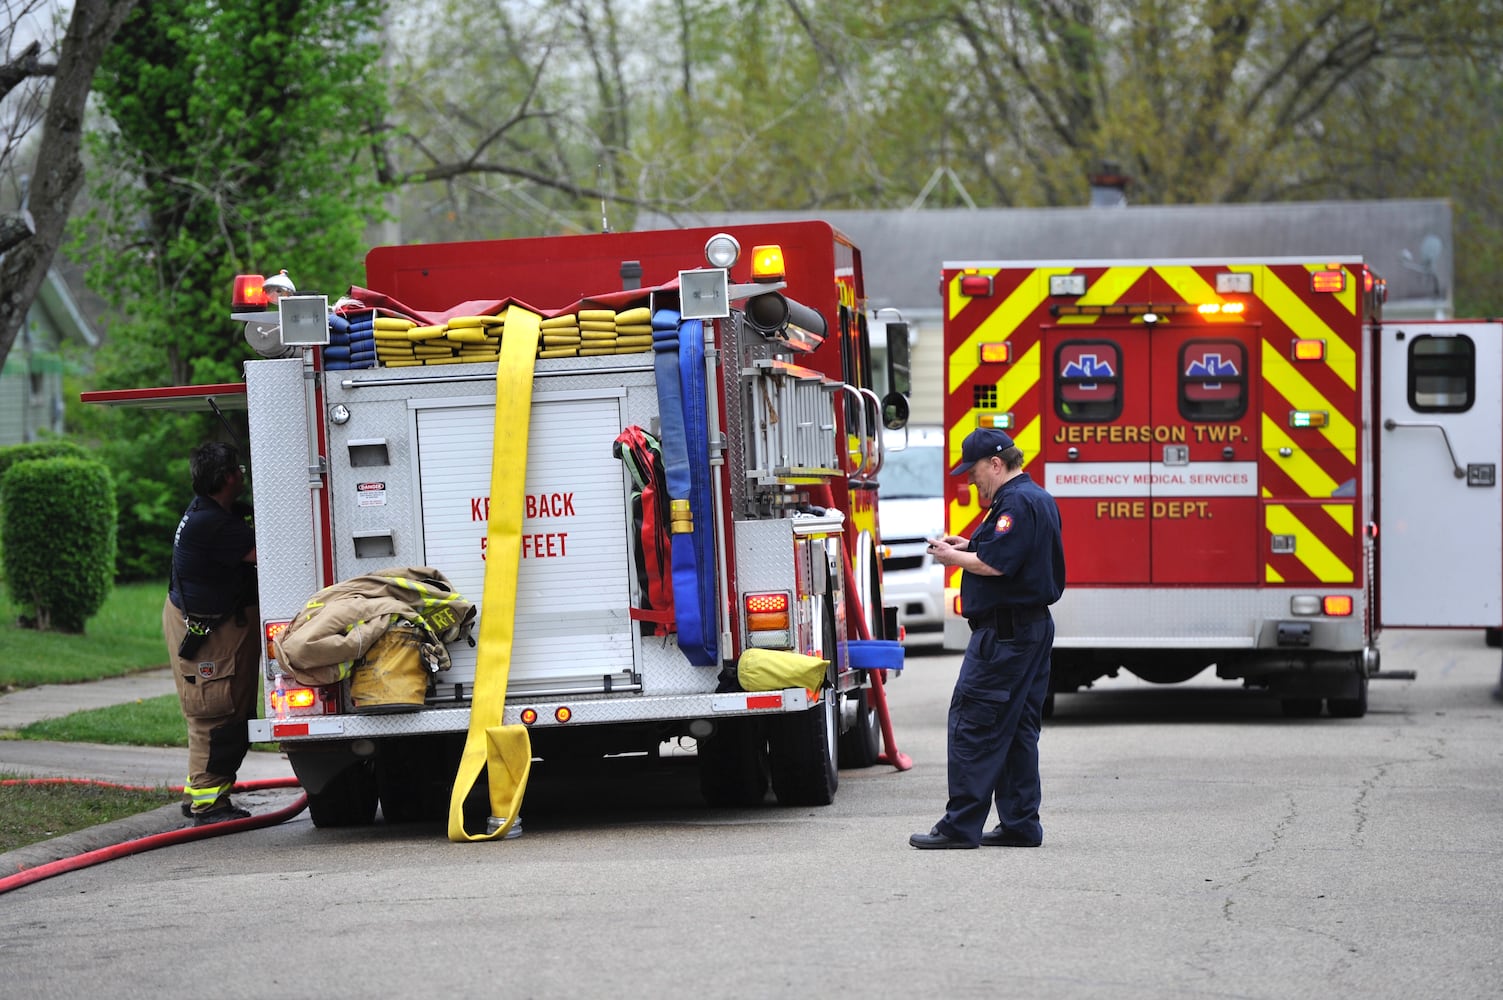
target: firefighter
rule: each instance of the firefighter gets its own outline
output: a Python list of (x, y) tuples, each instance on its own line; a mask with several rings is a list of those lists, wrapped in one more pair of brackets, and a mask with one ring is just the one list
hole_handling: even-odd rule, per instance
[(170, 588), (163, 610), (163, 629), (189, 737), (189, 763), (184, 810), (198, 826), (245, 818), (251, 814), (233, 804), (229, 795), (249, 746), (247, 722), (254, 715), (259, 661), (256, 549), (251, 506), (237, 499), (245, 487), (245, 471), (233, 446), (212, 441), (194, 450), (189, 461), (195, 495), (184, 514), (174, 535)]
[[(1038, 748), (1043, 706), (1047, 693), (1054, 624), (1048, 609), (1064, 592), (1065, 572), (1060, 517), (1055, 500), (1022, 470), (1023, 454), (1008, 435), (990, 427), (969, 433), (962, 445), (962, 461), (950, 475), (968, 475), (988, 511), (970, 540), (955, 535), (933, 540), (930, 546), (935, 562), (962, 569), (960, 601), (972, 631), (953, 693), (948, 720), (948, 802), (945, 814), (928, 834), (912, 834), (909, 843), (918, 849), (967, 849), (982, 846), (1037, 847), (1042, 841)], [(1000, 822), (992, 830), (982, 833), (994, 800)]]

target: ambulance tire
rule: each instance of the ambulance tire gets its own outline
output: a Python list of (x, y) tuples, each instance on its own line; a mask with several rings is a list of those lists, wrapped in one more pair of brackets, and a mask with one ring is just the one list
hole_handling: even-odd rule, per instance
[(877, 762), (881, 748), (881, 738), (880, 727), (870, 690), (863, 688), (846, 693), (842, 699), (854, 703), (855, 717), (850, 729), (840, 734), (838, 757), (840, 768), (869, 768)]
[(1329, 697), (1326, 702), (1329, 715), (1334, 718), (1361, 718), (1366, 715), (1368, 707), (1368, 677), (1360, 665), (1356, 668), (1357, 676), (1357, 693), (1349, 697)]
[(746, 807), (760, 805), (765, 798), (769, 782), (766, 743), (758, 718), (729, 718), (718, 722), (715, 734), (698, 745), (698, 763), (701, 794), (711, 806)]
[(1296, 697), (1298, 698), (1285, 698), (1281, 700), (1281, 706), (1282, 714), (1288, 718), (1314, 718), (1320, 715), (1323, 701), (1319, 698)]
[(307, 791), (308, 811), (316, 828), (329, 828), (370, 825), (375, 818), (378, 801), (376, 780), (372, 761), (361, 760), (339, 773), (318, 792)]
[(832, 804), (840, 776), (836, 766), (837, 742), (839, 721), (835, 693), (827, 687), (819, 704), (800, 712), (768, 717), (771, 778), (774, 793), (781, 806), (822, 806)]
[(1503, 628), (1486, 628), (1484, 637), (1486, 646), (1493, 648), (1503, 647)]

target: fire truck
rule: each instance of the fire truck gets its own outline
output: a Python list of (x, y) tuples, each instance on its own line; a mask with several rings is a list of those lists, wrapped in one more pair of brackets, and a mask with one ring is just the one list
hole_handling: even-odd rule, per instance
[[(323, 295), (284, 295), (275, 308), (238, 312), (263, 359), (245, 362), (245, 384), (88, 394), (99, 403), (200, 399), (247, 407), (265, 653), (266, 716), (251, 723), (252, 740), (276, 742), (288, 755), (319, 827), (367, 824), (379, 808), (388, 821), (437, 818), (467, 794), (454, 776), (476, 726), (490, 635), (505, 634), (509, 649), (494, 726), (527, 728), (531, 757), (548, 767), (625, 756), (656, 758), (666, 743), (695, 742), (702, 793), (712, 804), (759, 804), (770, 786), (780, 805), (823, 805), (835, 796), (839, 767), (908, 766), (893, 744), (882, 682), (902, 666), (894, 610), (883, 608), (877, 498), (883, 425), (902, 424), (905, 400), (875, 394), (860, 250), (826, 223), (805, 222), (714, 230), (676, 230), (373, 248), (367, 255), (365, 283), (332, 304)], [(391, 567), (435, 568), (480, 612), (472, 642), (454, 641), (418, 704), (405, 711), (360, 711), (345, 680), (301, 685), (278, 659), (278, 637), (324, 587)], [(616, 442), (640, 431), (660, 441), (673, 519), (671, 537), (656, 551), (641, 528), (641, 493)], [(805, 686), (746, 690), (736, 666), (748, 650), (785, 650), (831, 661), (825, 676)], [(513, 586), (493, 586), (498, 476), (518, 474)], [(467, 828), (487, 818), (483, 781), (464, 801)], [(672, 594), (672, 616), (648, 599), (655, 579)], [(365, 350), (353, 331), (373, 330)]]
[[(1377, 639), (1383, 626), (1493, 628), (1503, 615), (1503, 513), (1496, 480), (1500, 449), (1503, 337), (1496, 322), (1382, 321), (1385, 283), (1357, 256), (1333, 259), (1211, 260), (954, 261), (943, 264), (946, 435), (951, 468), (966, 434), (982, 425), (1006, 429), (1025, 454), (1027, 471), (1057, 499), (1064, 523), (1068, 587), (1057, 608), (1050, 700), (1125, 669), (1149, 683), (1183, 683), (1214, 664), (1216, 675), (1272, 694), (1289, 716), (1361, 717), (1366, 712), (1369, 679), (1401, 675), (1381, 672)], [(984, 514), (967, 482), (949, 480), (948, 531), (968, 536)], [(967, 632), (954, 573), (947, 584), (946, 646), (962, 648)]]

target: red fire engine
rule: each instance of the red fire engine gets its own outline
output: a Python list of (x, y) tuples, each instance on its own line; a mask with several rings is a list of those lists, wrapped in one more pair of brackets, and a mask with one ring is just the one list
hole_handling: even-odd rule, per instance
[[(1383, 282), (1357, 257), (1337, 260), (1193, 260), (946, 263), (943, 268), (946, 433), (952, 467), (966, 434), (980, 425), (1005, 428), (1025, 454), (1029, 473), (1058, 499), (1065, 527), (1069, 587), (1059, 606), (1050, 692), (1071, 692), (1124, 668), (1152, 683), (1182, 683), (1207, 668), (1277, 696), (1289, 715), (1361, 716), (1366, 712), (1368, 679), (1379, 676), (1377, 637), (1382, 625), (1488, 627), (1503, 619), (1503, 545), (1498, 491), (1500, 339), (1496, 323), (1382, 323)], [(982, 514), (970, 486), (951, 480), (948, 520), (950, 532), (968, 536)], [(957, 576), (949, 581), (946, 645), (964, 645)]]
[[(330, 308), (324, 296), (284, 296), (273, 310), (241, 312), (249, 340), (266, 359), (246, 363), (246, 385), (88, 394), (93, 402), (210, 397), (223, 405), (243, 392), (249, 425), (266, 661), (267, 716), (252, 723), (252, 739), (278, 742), (289, 755), (321, 827), (370, 822), (379, 803), (388, 821), (449, 814), (451, 838), (480, 839), (457, 825), (463, 798), (454, 769), (488, 727), (527, 727), (532, 755), (546, 762), (623, 755), (656, 756), (666, 741), (697, 740), (702, 789), (712, 803), (758, 803), (770, 786), (784, 805), (831, 802), (841, 766), (909, 765), (893, 745), (881, 681), (901, 665), (894, 610), (882, 607), (876, 479), (882, 460), (881, 424), (901, 424), (906, 401), (874, 393), (860, 251), (826, 223), (801, 223), (377, 248), (368, 253), (365, 284)], [(392, 567), (433, 567), (479, 608), (479, 646), (456, 641), (417, 704), (403, 711), (361, 711), (346, 680), (321, 686), (299, 682), (278, 659), (278, 636), (324, 587)], [(646, 551), (633, 475), (615, 442), (639, 432), (660, 436), (673, 514), (672, 550)], [(828, 676), (804, 685), (743, 689), (736, 668), (748, 650), (782, 650), (831, 660)], [(508, 649), (492, 720), (478, 721), (488, 677), (487, 635), (503, 635)], [(511, 584), (494, 586), (497, 517), (515, 518)], [(498, 513), (497, 475), (516, 485), (516, 509)], [(672, 591), (673, 616), (646, 599), (656, 583)], [(473, 800), (463, 805), (469, 825), (487, 819)], [(497, 816), (493, 787), (490, 834), (516, 817)], [(680, 500), (675, 474), (693, 484)], [(666, 370), (662, 335), (675, 345)]]

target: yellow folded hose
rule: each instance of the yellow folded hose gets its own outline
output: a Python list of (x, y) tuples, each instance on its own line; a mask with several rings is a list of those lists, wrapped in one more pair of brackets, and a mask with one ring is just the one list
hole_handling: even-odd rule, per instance
[[(448, 837), (453, 842), (502, 839), (515, 823), (525, 791), (531, 763), (530, 736), (525, 725), (502, 725), (515, 628), (515, 599), (520, 555), (534, 359), (540, 317), (513, 305), (506, 314), (506, 330), (496, 374), (496, 403), (486, 564), (470, 722), (449, 808)], [(464, 829), (463, 803), (482, 771), (486, 771), (491, 815), (499, 820), (495, 829), (472, 835)]]

